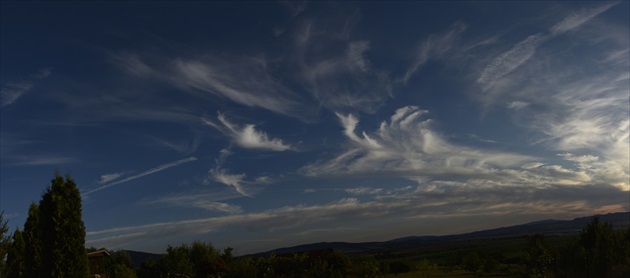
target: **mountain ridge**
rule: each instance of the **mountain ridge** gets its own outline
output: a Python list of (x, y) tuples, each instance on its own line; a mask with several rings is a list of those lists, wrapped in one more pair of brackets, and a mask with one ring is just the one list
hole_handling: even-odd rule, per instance
[[(354, 243), (335, 241), (337, 242), (319, 242), (279, 248), (267, 251), (242, 255), (242, 257), (255, 257), (268, 256), (272, 254), (281, 255), (327, 249), (341, 250), (349, 254), (368, 253), (378, 253), (425, 244), (440, 244), (464, 240), (515, 237), (535, 234), (552, 235), (567, 235), (579, 233), (595, 216), (599, 217), (601, 222), (611, 223), (615, 229), (630, 228), (630, 211), (580, 217), (569, 220), (558, 220), (550, 219), (535, 221), (517, 225), (469, 232), (460, 234), (438, 236), (432, 235), (400, 237), (385, 241), (364, 242)], [(134, 267), (138, 267), (149, 258), (157, 262), (162, 254), (125, 250), (130, 255)]]
[(340, 250), (349, 253), (376, 253), (399, 248), (409, 247), (414, 245), (443, 243), (452, 241), (523, 236), (535, 234), (550, 235), (564, 235), (577, 234), (591, 221), (593, 217), (598, 216), (601, 222), (607, 222), (612, 224), (615, 229), (625, 228), (630, 227), (630, 212), (617, 212), (615, 213), (601, 214), (575, 218), (571, 220), (558, 220), (550, 219), (535, 221), (517, 225), (476, 231), (466, 233), (450, 235), (436, 236), (427, 235), (423, 236), (408, 236), (380, 242), (361, 242), (357, 243), (339, 242), (322, 242), (305, 244), (288, 247), (279, 248), (268, 251), (245, 255), (255, 257), (275, 254), (279, 255), (291, 253), (307, 252), (315, 250), (328, 249)]

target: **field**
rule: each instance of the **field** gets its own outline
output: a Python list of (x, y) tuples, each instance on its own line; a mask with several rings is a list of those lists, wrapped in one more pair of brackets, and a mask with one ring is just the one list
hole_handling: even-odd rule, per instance
[[(447, 272), (439, 270), (431, 272), (427, 277), (423, 272), (419, 271), (415, 271), (406, 273), (398, 274), (389, 274), (384, 277), (391, 278), (426, 278), (440, 278), (444, 277), (453, 278), (471, 278), (476, 277), (472, 273), (463, 271), (459, 271)], [(486, 274), (482, 277), (521, 277), (517, 275), (512, 275), (496, 273), (497, 274)]]

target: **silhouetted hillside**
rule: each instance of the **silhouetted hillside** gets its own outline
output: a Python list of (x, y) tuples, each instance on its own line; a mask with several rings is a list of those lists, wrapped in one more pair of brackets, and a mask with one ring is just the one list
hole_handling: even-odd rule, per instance
[(132, 261), (132, 264), (134, 268), (139, 268), (141, 264), (149, 259), (151, 259), (156, 263), (159, 261), (162, 256), (162, 254), (157, 254), (144, 252), (128, 250), (124, 250), (130, 257)]
[[(442, 244), (450, 242), (465, 240), (516, 237), (520, 236), (537, 234), (550, 235), (569, 235), (578, 233), (592, 220), (593, 216), (582, 217), (571, 220), (542, 220), (519, 225), (455, 235), (437, 236), (411, 236), (399, 238), (383, 242), (350, 243), (344, 242), (328, 242), (314, 243), (278, 249), (250, 255), (251, 256), (267, 256), (273, 253), (277, 254), (298, 253), (316, 250), (331, 249), (339, 250), (349, 253), (378, 253), (416, 246), (432, 244)], [(607, 222), (612, 224), (615, 229), (618, 229), (630, 227), (630, 212), (619, 212), (602, 215), (598, 215), (601, 222)]]

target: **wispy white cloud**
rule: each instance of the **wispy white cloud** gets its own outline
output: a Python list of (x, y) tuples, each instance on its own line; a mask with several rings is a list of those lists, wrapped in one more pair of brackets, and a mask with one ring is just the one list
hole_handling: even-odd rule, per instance
[(296, 117), (308, 117), (309, 108), (300, 103), (300, 98), (278, 80), (270, 68), (268, 59), (264, 57), (255, 57), (244, 55), (232, 55), (228, 57), (206, 54), (200, 59), (171, 58), (152, 60), (135, 55), (115, 55), (115, 60), (131, 74), (145, 78), (153, 78), (181, 88), (192, 96), (201, 97), (220, 97), (241, 105), (266, 109), (278, 113)]
[(34, 83), (30, 82), (20, 82), (18, 83), (10, 83), (0, 89), (0, 95), (2, 106), (6, 106), (12, 104), (25, 93), (31, 89)]
[(7, 158), (13, 161), (13, 165), (24, 166), (29, 166), (60, 165), (67, 164), (77, 162), (77, 159), (72, 157), (49, 155), (20, 155), (14, 157), (12, 156)]
[(105, 184), (101, 186), (81, 194), (84, 196), (86, 196), (95, 192), (117, 185), (131, 181), (139, 178), (159, 172), (167, 169), (173, 167), (190, 162), (198, 160), (195, 156), (167, 163), (150, 169), (135, 175), (130, 176), (126, 178), (110, 183)]
[(23, 95), (32, 89), (32, 88), (38, 79), (42, 79), (48, 77), (51, 73), (50, 69), (41, 69), (36, 74), (32, 74), (30, 78), (20, 81), (7, 83), (0, 88), (0, 102), (1, 106), (7, 106), (12, 104), (16, 101)]
[[(617, 4), (617, 3), (608, 3), (595, 8), (580, 10), (564, 18), (549, 29), (550, 34), (538, 33), (529, 36), (516, 44), (510, 49), (497, 56), (493, 61), (484, 68), (477, 80), (483, 90), (488, 91), (499, 80), (512, 72), (518, 68), (533, 57), (539, 47), (547, 41), (568, 31), (576, 28)], [(491, 92), (486, 92), (486, 103), (492, 102), (495, 97), (493, 93), (497, 94), (496, 90)]]
[[(420, 185), (410, 190), (382, 192), (386, 198), (370, 201), (361, 201), (355, 198), (346, 198), (324, 204), (287, 206), (256, 212), (227, 215), (226, 216), (157, 223), (142, 225), (112, 228), (87, 232), (87, 244), (99, 243), (106, 244), (114, 242), (123, 246), (142, 240), (134, 234), (145, 234), (145, 238), (162, 239), (184, 235), (197, 237), (216, 231), (242, 229), (258, 233), (290, 229), (296, 227), (306, 228), (324, 226), (328, 223), (342, 222), (347, 223), (359, 222), (364, 223), (373, 220), (386, 218), (397, 223), (415, 221), (429, 217), (443, 220), (441, 230), (448, 229), (453, 223), (452, 216), (482, 216), (486, 218), (492, 215), (520, 215), (524, 212), (537, 217), (547, 217), (561, 210), (566, 217), (575, 217), (598, 212), (603, 213), (628, 209), (626, 197), (616, 188), (603, 186), (593, 192), (593, 187), (571, 187), (554, 185), (536, 191), (527, 186), (509, 187), (484, 187), (472, 186), (459, 182), (442, 182), (436, 181), (431, 190), (428, 186)], [(130, 237), (124, 241), (125, 235)]]
[(609, 2), (604, 4), (597, 7), (591, 8), (584, 8), (574, 12), (564, 18), (559, 22), (550, 28), (550, 32), (554, 35), (558, 35), (569, 31), (573, 29), (578, 27), (591, 19), (613, 7), (621, 2)]
[(511, 109), (516, 109), (516, 110), (524, 108), (528, 106), (529, 104), (529, 103), (522, 101), (512, 101), (506, 106)]
[(196, 151), (199, 146), (201, 142), (201, 136), (195, 136), (191, 139), (177, 141), (175, 142), (159, 138), (152, 136), (148, 137), (157, 144), (156, 145), (160, 146), (164, 148), (173, 150), (181, 154), (190, 154)]
[(360, 136), (356, 134), (357, 116), (338, 114), (344, 130), (344, 134), (349, 141), (349, 145), (344, 152), (331, 159), (319, 161), (305, 166), (300, 171), (311, 176), (344, 175), (368, 175), (372, 174), (414, 177), (427, 176), (435, 177), (446, 175), (477, 175), (495, 168), (510, 168), (532, 159), (531, 156), (469, 148), (452, 144), (448, 142), (438, 133), (431, 128), (431, 119), (425, 118), (428, 112), (412, 105), (398, 109), (391, 117), (389, 122), (383, 121), (377, 131), (370, 133), (363, 131)]
[(288, 9), (291, 14), (292, 17), (298, 16), (301, 13), (307, 8), (308, 1), (302, 0), (297, 1), (293, 1), (284, 0), (279, 2)]
[(503, 53), (494, 59), (493, 62), (486, 66), (477, 80), (478, 83), (482, 86), (483, 90), (487, 90), (494, 85), (497, 80), (510, 73), (532, 57), (536, 51), (536, 50), (544, 41), (549, 39), (541, 34), (536, 34), (528, 37), (515, 45), (509, 50)]
[(111, 174), (106, 174), (102, 175), (97, 183), (100, 184), (105, 184), (117, 179), (123, 175), (123, 173), (109, 173)]
[[(630, 162), (630, 119), (630, 101), (628, 97), (630, 76), (627, 65), (612, 59), (605, 59), (612, 53), (624, 53), (628, 48), (627, 41), (620, 44), (616, 44), (616, 39), (602, 38), (592, 38), (599, 40), (603, 39), (606, 43), (591, 46), (593, 50), (584, 56), (583, 61), (568, 61), (561, 59), (548, 59), (541, 61), (533, 61), (524, 68), (523, 72), (513, 74), (510, 78), (510, 82), (505, 82), (501, 88), (506, 93), (504, 97), (510, 103), (521, 101), (529, 104), (510, 111), (519, 124), (535, 133), (534, 143), (547, 149), (553, 153), (570, 154), (561, 156), (574, 164), (581, 173), (588, 175), (593, 180), (613, 185), (630, 191), (630, 170), (628, 166)], [(532, 78), (531, 73), (544, 67), (545, 71), (536, 76), (536, 82), (531, 82)], [(576, 156), (598, 157), (592, 160), (574, 161)]]
[(396, 81), (406, 84), (413, 74), (431, 59), (439, 59), (456, 46), (456, 41), (460, 34), (466, 30), (467, 26), (463, 22), (458, 22), (451, 26), (449, 31), (444, 34), (438, 35), (432, 35), (421, 43), (417, 51), (415, 58), (403, 77)]
[(187, 207), (192, 207), (202, 209), (209, 211), (217, 211), (231, 214), (240, 213), (243, 211), (241, 207), (236, 205), (232, 205), (224, 202), (220, 202), (213, 200), (209, 194), (200, 194), (196, 193), (196, 194), (183, 195), (179, 195), (167, 197), (159, 198), (154, 200), (148, 201), (143, 202), (143, 204), (166, 204), (174, 206)]
[(200, 61), (176, 60), (174, 64), (176, 77), (172, 80), (182, 86), (192, 88), (199, 91), (222, 96), (242, 105), (253, 107), (259, 107), (283, 114), (294, 115), (301, 105), (291, 98), (292, 93), (274, 79), (267, 69), (266, 61), (261, 58), (250, 58), (236, 57), (229, 61), (218, 60), (205, 63)]
[(341, 21), (335, 23), (345, 28), (341, 29), (327, 21), (311, 19), (302, 20), (294, 32), (295, 45), (294, 54), (291, 58), (298, 69), (296, 73), (296, 81), (304, 88), (318, 101), (320, 106), (334, 110), (341, 111), (350, 110), (354, 111), (373, 112), (382, 105), (384, 100), (391, 96), (393, 91), (393, 84), (388, 72), (372, 65), (369, 58), (370, 41), (349, 39), (354, 25), (358, 20), (359, 15), (355, 13)]
[(219, 113), (218, 118), (221, 124), (220, 125), (204, 118), (203, 121), (207, 124), (217, 129), (226, 135), (231, 137), (236, 144), (244, 148), (260, 149), (264, 149), (276, 151), (284, 151), (293, 149), (290, 145), (286, 145), (282, 140), (283, 139), (275, 138), (269, 139), (268, 135), (265, 132), (256, 130), (255, 125), (251, 124), (247, 124), (242, 127), (240, 127), (228, 121), (228, 120), (223, 114)]
[(383, 190), (384, 192), (383, 188), (363, 187), (358, 187), (354, 188), (348, 188), (343, 191), (347, 191), (345, 192), (355, 195), (374, 195), (382, 192)]
[(351, 42), (348, 47), (347, 52), (347, 56), (349, 64), (355, 66), (359, 69), (364, 72), (368, 71), (370, 66), (368, 61), (365, 56), (365, 52), (369, 49), (369, 41), (357, 41), (355, 42)]
[(219, 167), (215, 167), (209, 171), (210, 177), (212, 177), (215, 181), (229, 186), (242, 195), (249, 197), (254, 197), (250, 193), (249, 194), (243, 185), (245, 181), (246, 174), (231, 174), (225, 169)]

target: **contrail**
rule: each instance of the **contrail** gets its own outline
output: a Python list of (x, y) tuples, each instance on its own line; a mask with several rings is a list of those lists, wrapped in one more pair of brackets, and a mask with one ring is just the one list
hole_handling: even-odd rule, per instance
[(164, 164), (153, 168), (133, 176), (128, 177), (124, 179), (107, 184), (82, 194), (83, 197), (87, 195), (107, 188), (113, 186), (123, 183), (152, 174), (157, 172), (162, 171), (175, 166), (189, 162), (197, 160), (197, 157), (191, 157), (184, 159)]

